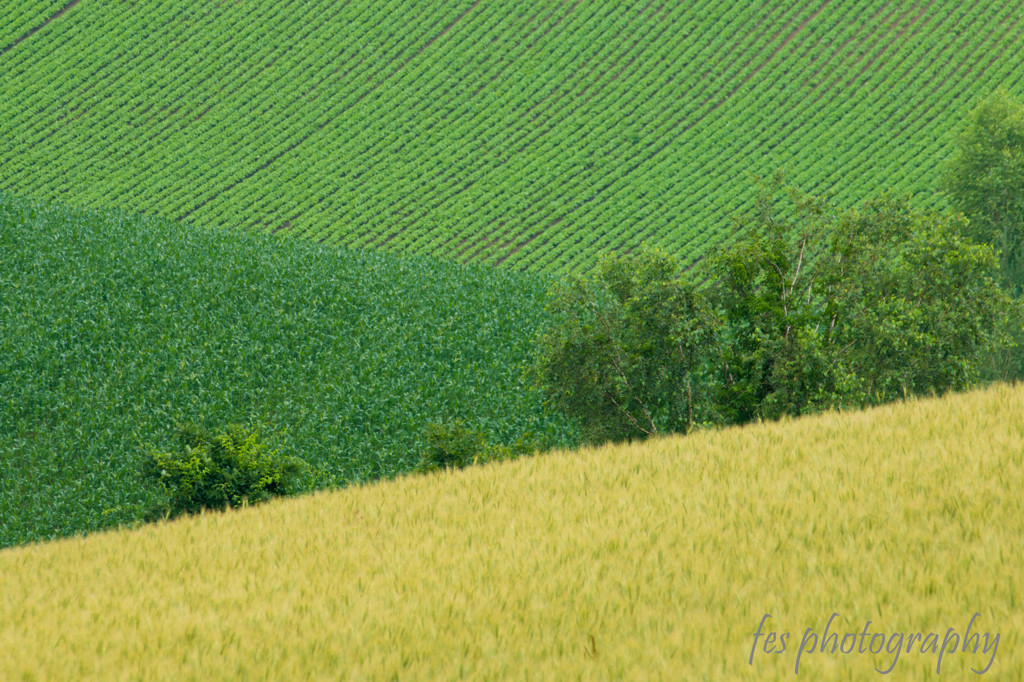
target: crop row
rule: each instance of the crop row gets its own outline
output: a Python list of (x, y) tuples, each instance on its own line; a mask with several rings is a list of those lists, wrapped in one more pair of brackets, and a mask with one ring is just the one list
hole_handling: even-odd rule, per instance
[(42, 25), (51, 16), (62, 8), (67, 0), (38, 0), (34, 2), (22, 2), (4, 3), (0, 8), (0, 51), (6, 51), (28, 35), (32, 30)]
[(1024, 77), (1010, 57), (1022, 40), (1024, 2), (934, 3), (925, 11), (884, 2), (735, 4), (724, 0), (626, 5), (613, 1), (456, 3), (290, 1), (217, 4), (166, 0), (132, 8), (113, 2), (81, 3), (0, 61), (0, 188), (96, 207), (112, 205), (217, 226), (293, 232), (318, 241), (553, 272), (586, 268), (604, 251), (656, 243), (693, 261), (731, 237), (730, 216), (749, 204), (757, 191), (749, 177), (784, 167), (796, 183), (815, 191), (835, 191), (843, 204), (886, 189), (915, 193), (924, 204), (935, 204), (937, 169), (966, 110), (996, 87), (1024, 93)]

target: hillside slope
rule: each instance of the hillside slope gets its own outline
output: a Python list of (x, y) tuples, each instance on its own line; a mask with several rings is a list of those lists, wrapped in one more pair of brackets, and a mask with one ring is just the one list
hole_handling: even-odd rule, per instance
[[(601, 251), (654, 242), (693, 260), (731, 236), (730, 216), (754, 197), (748, 175), (787, 168), (793, 181), (809, 191), (835, 190), (847, 204), (885, 189), (921, 193), (921, 203), (934, 203), (936, 169), (966, 111), (998, 86), (1024, 95), (1024, 76), (1015, 57), (1024, 41), (1024, 1), (893, 3), (885, 0), (731, 3), (722, 1), (622, 3), (609, 0), (515, 2), (260, 0), (241, 3), (165, 0), (130, 5), (112, 0), (83, 0), (0, 56), (0, 189), (92, 207), (115, 206), (203, 224), (292, 231), (319, 240), (550, 271), (585, 268)], [(39, 3), (15, 0), (9, 13), (27, 13)]]
[[(624, 446), (556, 453), (447, 474), (414, 477), (243, 510), (0, 552), (5, 597), (0, 602), (0, 677), (7, 679), (504, 679), (769, 680), (802, 679), (869, 679), (888, 669), (896, 679), (974, 679), (971, 668), (988, 671), (984, 679), (1024, 679), (1021, 596), (1024, 591), (1024, 457), (1024, 387), (996, 386), (988, 390), (855, 413), (833, 414)], [(847, 652), (819, 649), (797, 656), (808, 628), (821, 639), (829, 628)], [(938, 655), (938, 642), (969, 630), (981, 648)], [(753, 642), (760, 622), (767, 631), (790, 632), (784, 652), (765, 654), (766, 638)], [(782, 649), (778, 634), (767, 648)]]
[(459, 417), (507, 444), (529, 432), (543, 441), (567, 444), (564, 420), (543, 414), (542, 399), (523, 368), (530, 363), (534, 336), (547, 317), (543, 309), (545, 281), (530, 275), (246, 234), (185, 227), (164, 220), (114, 212), (91, 213), (0, 195), (0, 547), (134, 521), (154, 491), (138, 477), (139, 463), (149, 447), (171, 448), (175, 423), (192, 420), (217, 430), (232, 422), (264, 425), (284, 449), (322, 471), (320, 484), (340, 484), (406, 472), (424, 450), (423, 429), (431, 422)]

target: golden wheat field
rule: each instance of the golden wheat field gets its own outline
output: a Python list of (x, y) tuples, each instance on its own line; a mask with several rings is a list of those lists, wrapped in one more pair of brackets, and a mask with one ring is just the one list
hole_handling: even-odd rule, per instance
[(963, 679), (1024, 680), (1024, 655), (1019, 648), (1024, 590), (1024, 388), (998, 386), (983, 391), (877, 409), (723, 430), (638, 444), (550, 454), (456, 472), (404, 479), (241, 510), (0, 552), (0, 680), (296, 680), (314, 679), (655, 680), (874, 679), (886, 670), (899, 680)]

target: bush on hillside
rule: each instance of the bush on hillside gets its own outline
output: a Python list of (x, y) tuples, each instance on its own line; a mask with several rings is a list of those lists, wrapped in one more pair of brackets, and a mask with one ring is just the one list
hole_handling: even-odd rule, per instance
[(527, 436), (520, 437), (512, 445), (490, 444), (484, 433), (469, 426), (461, 419), (432, 422), (424, 430), (426, 447), (416, 468), (418, 472), (434, 471), (452, 468), (464, 468), (471, 465), (510, 459), (533, 452), (542, 448)]
[(696, 424), (716, 419), (708, 394), (709, 370), (718, 321), (709, 308), (704, 295), (685, 277), (676, 258), (657, 250), (645, 249), (635, 256), (602, 258), (592, 275), (577, 275), (552, 289), (548, 308), (559, 321), (539, 336), (539, 374), (551, 405), (578, 420), (591, 443), (689, 430)]
[(151, 517), (168, 516), (173, 517), (187, 513), (196, 513), (205, 509), (218, 510), (263, 502), (274, 497), (296, 494), (302, 490), (302, 477), (308, 466), (297, 457), (285, 457), (264, 443), (258, 430), (231, 424), (219, 434), (213, 435), (198, 425), (187, 423), (178, 428), (180, 451), (173, 453), (154, 452), (144, 461), (144, 474), (148, 479), (157, 483), (166, 495), (166, 501), (151, 512)]

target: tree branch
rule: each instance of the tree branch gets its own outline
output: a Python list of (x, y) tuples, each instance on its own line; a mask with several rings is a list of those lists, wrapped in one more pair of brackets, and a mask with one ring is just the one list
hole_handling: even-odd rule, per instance
[[(649, 436), (653, 435), (658, 431), (648, 431), (642, 427), (639, 423), (629, 412), (626, 408), (619, 404), (611, 393), (606, 393), (606, 395), (613, 403), (627, 418), (637, 429)], [(650, 416), (648, 413), (648, 419)]]

